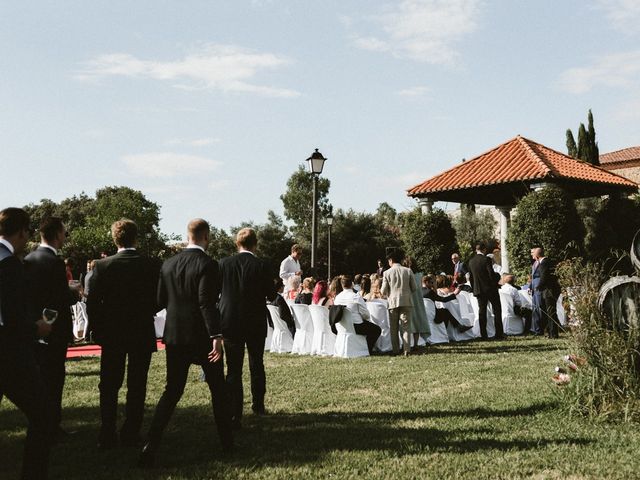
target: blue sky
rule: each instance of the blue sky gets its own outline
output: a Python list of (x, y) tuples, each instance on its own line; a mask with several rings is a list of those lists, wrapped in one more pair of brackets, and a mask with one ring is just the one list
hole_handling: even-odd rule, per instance
[(223, 229), (246, 220), (265, 221), (268, 208), (283, 213), (279, 197), (289, 176), (317, 147), (328, 159), (324, 174), (332, 181), (330, 200), (334, 206), (372, 212), (384, 200), (402, 211), (414, 204), (404, 193), (408, 187), (520, 134), (564, 152), (565, 129), (586, 121), (587, 109), (593, 109), (601, 153), (640, 144), (640, 0), (542, 0), (534, 2), (503, 0), (305, 1), (301, 0), (167, 1), (60, 1), (1, 2), (0, 7), (0, 163), (3, 177), (0, 206), (21, 205), (47, 197), (57, 201), (82, 191), (90, 193), (106, 185), (126, 185), (140, 190), (162, 206), (162, 231), (182, 233), (189, 218), (201, 216)]

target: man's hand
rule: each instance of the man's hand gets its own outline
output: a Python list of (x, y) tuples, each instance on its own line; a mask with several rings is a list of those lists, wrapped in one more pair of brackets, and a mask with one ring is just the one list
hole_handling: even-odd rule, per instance
[(460, 292), (460, 288), (458, 287), (456, 287), (453, 292), (454, 295), (458, 295)]
[(222, 359), (222, 338), (214, 338), (212, 341), (212, 351), (209, 352), (208, 357), (210, 363), (214, 363)]
[(38, 338), (42, 338), (46, 337), (51, 333), (52, 329), (52, 325), (43, 319), (39, 319), (36, 323), (37, 331), (36, 329), (36, 334)]

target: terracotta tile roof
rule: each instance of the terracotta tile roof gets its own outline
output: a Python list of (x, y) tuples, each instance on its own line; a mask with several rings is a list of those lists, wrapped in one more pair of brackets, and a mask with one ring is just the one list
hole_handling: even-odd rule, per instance
[(602, 166), (607, 164), (614, 163), (619, 163), (631, 161), (635, 161), (640, 160), (640, 146), (635, 146), (612, 152), (600, 155), (599, 159)]
[(514, 138), (474, 158), (456, 166), (407, 190), (409, 196), (422, 196), (431, 193), (465, 189), (516, 182), (562, 179), (619, 186), (637, 190), (637, 184), (623, 177), (583, 162), (578, 161), (543, 145), (518, 135)]

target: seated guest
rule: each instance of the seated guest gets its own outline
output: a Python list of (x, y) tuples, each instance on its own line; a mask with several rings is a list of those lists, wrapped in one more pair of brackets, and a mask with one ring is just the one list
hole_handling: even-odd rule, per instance
[(436, 276), (435, 281), (435, 286), (437, 289), (437, 293), (442, 296), (447, 296), (451, 293), (450, 286), (452, 282), (448, 279), (446, 275), (441, 274)]
[(334, 305), (335, 297), (342, 292), (342, 288), (339, 276), (333, 278), (330, 284), (329, 284), (327, 296), (328, 298), (326, 306)]
[(361, 279), (360, 286), (360, 291), (357, 293), (361, 296), (366, 300), (366, 296), (370, 293), (371, 287), (371, 281), (368, 275), (363, 275)]
[(373, 323), (369, 321), (370, 315), (365, 303), (364, 299), (353, 290), (353, 279), (348, 275), (344, 275), (340, 277), (340, 282), (343, 290), (335, 298), (334, 305), (344, 305), (352, 314), (355, 333), (366, 336), (369, 353), (371, 355), (376, 342), (381, 334), (381, 328)]
[(465, 274), (457, 273), (455, 279), (454, 284), (454, 288), (458, 288), (461, 291), (472, 293), (473, 290), (471, 286), (468, 282)]
[(301, 280), (299, 276), (294, 276), (288, 277), (287, 284), (287, 293), (286, 300), (294, 301), (300, 291), (301, 285)]
[(283, 295), (284, 285), (281, 278), (276, 278), (273, 280), (274, 286), (274, 290), (269, 304), (278, 307), (280, 317), (287, 325), (292, 335), (295, 335), (295, 323), (289, 306)]
[[(456, 299), (456, 295), (461, 291), (456, 288), (453, 293), (445, 296), (440, 296), (433, 285), (433, 280), (432, 276), (428, 275), (422, 278), (423, 298), (431, 299), (434, 303), (439, 302), (445, 303)], [(434, 321), (437, 325), (444, 322), (447, 326), (449, 323), (461, 333), (467, 331), (473, 327), (460, 324), (450, 311), (444, 308), (440, 308), (436, 307), (436, 315)], [(443, 276), (439, 275), (435, 278)], [(446, 278), (442, 281), (446, 281)]]
[(353, 289), (355, 293), (359, 292), (361, 288), (361, 285), (362, 275), (357, 273), (353, 279)]
[(308, 277), (304, 279), (302, 285), (302, 289), (300, 293), (296, 296), (295, 301), (296, 304), (304, 304), (308, 305), (312, 304), (313, 290), (315, 286), (315, 281), (312, 277)]
[(366, 301), (381, 299), (386, 299), (386, 297), (382, 294), (381, 290), (382, 286), (382, 278), (377, 278), (372, 281), (371, 290), (368, 294), (364, 297)]
[(502, 275), (500, 290), (507, 293), (513, 299), (514, 313), (524, 318), (525, 320), (525, 329), (524, 331), (525, 335), (529, 332), (531, 327), (532, 311), (524, 306), (518, 289), (515, 285), (515, 279), (514, 275), (507, 273)]
[(316, 283), (313, 293), (312, 300), (312, 304), (317, 305), (326, 306), (329, 300), (328, 295), (328, 286), (327, 282), (321, 280)]

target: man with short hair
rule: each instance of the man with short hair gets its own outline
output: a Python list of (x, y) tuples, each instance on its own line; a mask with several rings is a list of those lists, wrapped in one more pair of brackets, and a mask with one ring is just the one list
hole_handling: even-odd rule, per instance
[(66, 373), (65, 368), (68, 343), (73, 339), (73, 327), (70, 307), (78, 301), (78, 292), (70, 289), (66, 275), (65, 263), (57, 254), (66, 241), (66, 229), (60, 217), (48, 217), (43, 219), (39, 229), (41, 241), (39, 247), (25, 257), (25, 266), (28, 290), (28, 315), (34, 322), (40, 319), (45, 308), (57, 311), (58, 315), (46, 343), (39, 343), (35, 345), (36, 358), (48, 396), (50, 407), (51, 428), (50, 433), (52, 442), (67, 434), (61, 427), (62, 397)]
[(236, 242), (238, 253), (220, 261), (221, 292), (219, 305), (227, 366), (226, 382), (230, 392), (232, 413), (232, 423), (235, 429), (240, 428), (243, 411), (243, 395), (242, 372), (246, 345), (248, 353), (252, 399), (252, 411), (258, 416), (266, 413), (264, 401), (266, 390), (266, 379), (263, 361), (265, 339), (267, 332), (267, 317), (266, 298), (271, 296), (272, 282), (266, 263), (255, 256), (258, 240), (256, 233), (252, 228), (243, 228), (237, 233)]
[(454, 280), (458, 274), (465, 276), (467, 272), (467, 268), (466, 267), (460, 258), (459, 253), (455, 252), (451, 255), (451, 259), (453, 266), (453, 274)]
[(167, 379), (165, 389), (157, 405), (148, 434), (148, 442), (143, 449), (139, 461), (141, 467), (152, 467), (162, 435), (184, 391), (190, 366), (196, 364), (201, 366), (210, 391), (213, 413), (223, 451), (229, 452), (234, 448), (230, 411), (224, 376), (223, 343), (219, 312), (216, 304), (220, 290), (218, 263), (206, 253), (210, 239), (210, 226), (205, 220), (197, 218), (190, 221), (187, 228), (188, 244), (184, 250), (166, 261), (162, 267), (157, 291), (159, 307), (167, 310), (166, 321), (163, 341), (166, 346), (166, 363)]
[(469, 260), (470, 280), (474, 296), (477, 297), (479, 308), (479, 320), (481, 336), (483, 340), (488, 340), (487, 327), (487, 307), (490, 302), (493, 310), (495, 329), (495, 335), (496, 339), (504, 339), (501, 306), (498, 288), (499, 275), (494, 271), (492, 260), (486, 256), (486, 245), (482, 242), (478, 242), (475, 246), (476, 254)]
[(90, 281), (90, 290), (87, 302), (87, 313), (95, 341), (102, 346), (99, 382), (101, 423), (98, 445), (101, 449), (112, 449), (117, 443), (116, 423), (117, 417), (118, 393), (122, 385), (127, 361), (127, 395), (125, 420), (120, 430), (120, 441), (123, 446), (136, 446), (140, 441), (140, 431), (143, 419), (147, 380), (152, 353), (157, 351), (154, 322), (154, 316), (159, 309), (156, 302), (156, 290), (158, 282), (158, 269), (150, 260), (140, 255), (136, 249), (138, 230), (137, 225), (129, 219), (121, 219), (112, 225), (111, 234), (118, 251), (115, 255), (96, 261)]
[(285, 287), (284, 294), (288, 293), (289, 278), (293, 276), (301, 277), (303, 272), (302, 271), (299, 261), (302, 255), (302, 247), (298, 244), (294, 244), (291, 248), (291, 254), (284, 259), (281, 263), (279, 271), (279, 276), (283, 281)]
[(520, 293), (520, 289), (515, 286), (515, 276), (509, 273), (503, 273), (502, 276), (500, 291), (504, 292), (509, 295), (512, 299), (515, 314), (524, 318), (525, 319), (524, 326), (524, 335), (530, 334), (531, 322), (531, 310), (524, 305)]
[(377, 341), (381, 334), (381, 330), (379, 326), (369, 321), (370, 319), (370, 314), (366, 306), (365, 300), (353, 288), (353, 281), (351, 276), (343, 274), (340, 278), (341, 285), (343, 290), (334, 298), (334, 305), (344, 305), (353, 315), (353, 322), (355, 333), (366, 336), (369, 355), (373, 354), (373, 349)]
[(37, 338), (46, 337), (51, 331), (51, 326), (42, 317), (35, 322), (28, 318), (26, 286), (23, 264), (18, 258), (32, 234), (29, 216), (24, 210), (17, 208), (6, 208), (0, 212), (0, 398), (3, 394), (24, 413), (28, 420), (28, 426), (23, 458), (21, 479), (43, 480), (47, 478), (48, 462), (50, 446), (48, 435), (49, 425), (49, 410), (46, 400), (46, 392), (34, 354), (33, 345)]
[(399, 325), (403, 340), (403, 347), (404, 355), (408, 356), (411, 350), (410, 335), (410, 329), (411, 317), (414, 306), (413, 301), (413, 295), (417, 288), (414, 275), (410, 268), (402, 266), (403, 255), (400, 251), (394, 250), (387, 257), (390, 268), (384, 272), (383, 277), (382, 290), (382, 294), (387, 296), (388, 303), (392, 349), (394, 355), (399, 355)]

